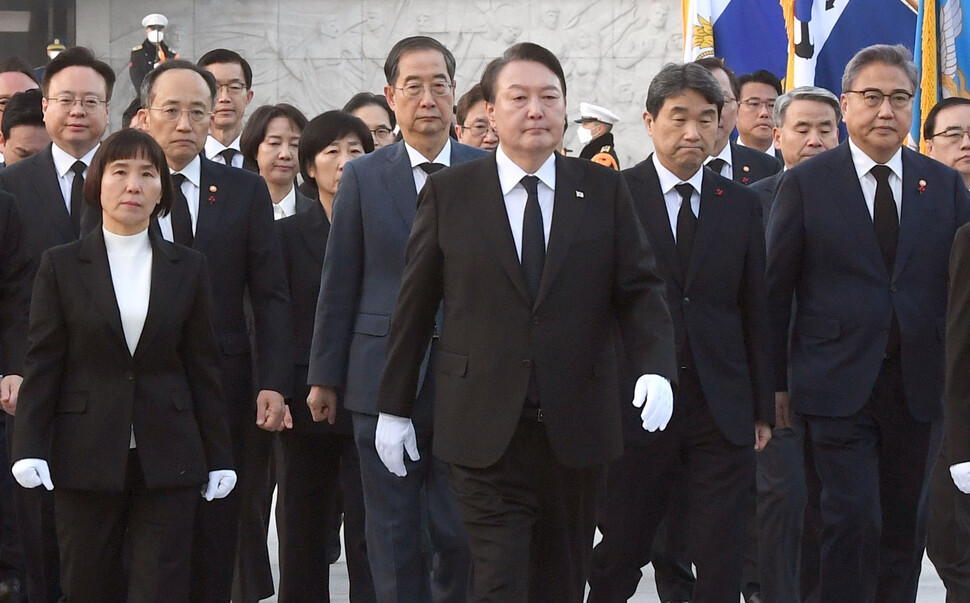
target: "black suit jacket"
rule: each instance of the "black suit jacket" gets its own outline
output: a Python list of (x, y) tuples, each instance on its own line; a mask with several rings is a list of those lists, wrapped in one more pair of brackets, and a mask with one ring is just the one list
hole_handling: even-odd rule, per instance
[(0, 374), (22, 374), (22, 359), (26, 348), (27, 322), (33, 273), (22, 244), (21, 225), (16, 199), (10, 194), (0, 191)]
[(778, 172), (783, 168), (783, 164), (777, 159), (763, 152), (740, 145), (735, 142), (731, 142), (733, 180), (744, 185), (749, 185), (754, 183)]
[(751, 185), (750, 189), (756, 193), (759, 197), (761, 205), (763, 223), (766, 228), (776, 193), (780, 183), (781, 179), (786, 172), (783, 171), (758, 181)]
[(946, 343), (946, 435), (949, 458), (952, 465), (970, 460), (970, 365), (970, 225), (966, 225), (957, 230), (951, 253), (949, 268), (950, 283)]
[(101, 228), (81, 240), (43, 253), (30, 309), (29, 350), (25, 359), (24, 381), (20, 390), (12, 459), (40, 458), (49, 460), (52, 480), (57, 487), (90, 490), (123, 490), (132, 426), (146, 485), (150, 488), (186, 487), (205, 483), (208, 471), (232, 468), (229, 437), (219, 379), (219, 363), (211, 321), (211, 298), (204, 257), (200, 254), (164, 241), (155, 232), (149, 233), (153, 251), (151, 292), (146, 320), (134, 354), (127, 348)]
[(634, 212), (627, 186), (616, 171), (579, 159), (556, 156), (555, 204), (542, 279), (535, 304), (531, 302), (513, 240), (493, 155), (432, 174), (422, 191), (407, 250), (408, 261), (391, 325), (388, 358), (378, 396), (378, 411), (410, 417), (421, 363), (439, 302), (444, 301), (444, 316), (436, 368), (435, 432), (434, 453), (447, 462), (472, 467), (488, 467), (503, 455), (519, 422), (531, 373), (535, 370), (550, 446), (561, 463), (570, 467), (592, 466), (610, 461), (623, 451), (614, 331), (618, 321), (627, 357), (640, 374), (655, 373), (676, 380), (673, 332), (663, 295), (663, 282), (655, 273), (653, 253)]
[[(693, 363), (712, 416), (726, 438), (736, 445), (754, 444), (754, 421), (774, 422), (774, 404), (772, 375), (769, 353), (770, 339), (765, 282), (765, 246), (760, 207), (757, 196), (742, 186), (705, 168), (695, 239), (685, 280), (653, 158), (649, 157), (636, 166), (623, 172), (631, 191), (637, 212), (656, 253), (658, 270), (666, 284), (667, 300), (673, 322), (679, 363)], [(643, 434), (639, 413), (631, 404), (626, 413), (627, 435)]]

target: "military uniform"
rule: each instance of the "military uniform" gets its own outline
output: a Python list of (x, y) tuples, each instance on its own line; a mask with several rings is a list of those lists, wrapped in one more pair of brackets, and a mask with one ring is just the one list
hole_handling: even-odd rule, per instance
[(595, 138), (581, 150), (580, 158), (587, 159), (599, 164), (619, 170), (618, 158), (614, 146), (614, 140), (612, 131)]
[(141, 45), (132, 48), (130, 56), (129, 69), (131, 80), (136, 90), (139, 90), (141, 82), (145, 75), (155, 68), (156, 65), (170, 58), (179, 58), (177, 54), (170, 49), (163, 40), (158, 46), (151, 42), (146, 38)]

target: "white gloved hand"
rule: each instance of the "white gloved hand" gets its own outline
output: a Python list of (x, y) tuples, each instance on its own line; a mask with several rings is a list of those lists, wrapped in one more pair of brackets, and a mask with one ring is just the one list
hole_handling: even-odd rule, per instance
[(949, 468), (952, 479), (956, 487), (964, 494), (970, 494), (970, 462), (964, 462), (952, 465)]
[(207, 501), (224, 498), (233, 490), (237, 480), (236, 472), (232, 470), (217, 470), (208, 472), (208, 483), (202, 495)]
[(632, 404), (638, 408), (642, 408), (641, 416), (643, 429), (651, 432), (665, 429), (671, 418), (673, 410), (673, 396), (670, 382), (664, 377), (654, 374), (646, 374), (637, 379)]
[(376, 426), (375, 443), (376, 450), (381, 460), (390, 472), (400, 477), (407, 476), (403, 455), (406, 451), (411, 461), (418, 461), (420, 457), (418, 451), (414, 426), (410, 418), (402, 417), (380, 412)]
[(30, 489), (42, 485), (49, 491), (53, 490), (53, 485), (51, 480), (49, 466), (47, 461), (43, 459), (31, 458), (19, 459), (14, 463), (11, 469), (12, 474), (16, 480), (22, 487)]

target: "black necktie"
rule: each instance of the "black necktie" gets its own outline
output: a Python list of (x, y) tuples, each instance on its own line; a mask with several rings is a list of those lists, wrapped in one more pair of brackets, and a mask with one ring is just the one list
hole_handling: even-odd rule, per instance
[(542, 212), (538, 200), (537, 187), (539, 180), (536, 176), (525, 176), (520, 181), (527, 193), (527, 201), (525, 207), (523, 220), (522, 237), (521, 265), (533, 304), (536, 300), (541, 280), (545, 256), (545, 242)]
[(432, 174), (446, 167), (445, 165), (439, 163), (425, 162), (417, 166), (427, 174)]
[(708, 162), (707, 166), (720, 176), (724, 167), (728, 163), (723, 159), (719, 158), (715, 158)]
[(232, 167), (232, 161), (237, 152), (235, 149), (227, 148), (222, 151), (218, 154), (223, 157), (226, 165)]
[(194, 240), (191, 218), (186, 199), (182, 190), (182, 185), (187, 178), (182, 174), (173, 174), (172, 178), (174, 189), (174, 198), (171, 213), (171, 220), (174, 242), (178, 244), (191, 247)]
[(681, 183), (674, 187), (681, 198), (681, 204), (677, 218), (677, 246), (681, 263), (682, 273), (686, 280), (696, 228), (696, 219), (691, 206), (691, 198), (694, 190), (693, 186), (687, 183)]
[(894, 268), (899, 229), (899, 222), (896, 204), (889, 182), (890, 168), (884, 165), (876, 165), (870, 170), (877, 182), (873, 210), (873, 221), (880, 250), (885, 261), (888, 270), (891, 275)]
[(70, 167), (74, 174), (71, 190), (70, 207), (70, 216), (76, 235), (80, 235), (80, 225), (84, 202), (83, 197), (84, 178), (83, 173), (87, 166), (82, 161), (78, 160)]

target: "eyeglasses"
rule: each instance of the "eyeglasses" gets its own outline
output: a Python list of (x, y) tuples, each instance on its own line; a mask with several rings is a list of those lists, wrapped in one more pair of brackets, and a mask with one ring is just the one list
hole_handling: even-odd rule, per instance
[(461, 125), (462, 128), (466, 130), (470, 130), (474, 136), (479, 137), (483, 137), (492, 129), (490, 125), (484, 124), (474, 124), (472, 125)]
[(233, 82), (221, 83), (217, 83), (217, 92), (225, 88), (229, 93), (234, 94), (238, 94), (243, 92), (247, 89), (245, 83), (237, 81), (231, 81)]
[(390, 137), (394, 132), (388, 128), (382, 127), (369, 130), (374, 138), (383, 139)]
[(168, 107), (150, 107), (149, 110), (158, 111), (163, 120), (174, 122), (178, 120), (183, 113), (187, 114), (190, 120), (196, 123), (200, 123), (210, 116), (211, 112), (206, 111), (200, 108), (182, 109), (172, 106)]
[(869, 107), (873, 108), (881, 106), (888, 96), (891, 107), (899, 109), (907, 108), (910, 104), (913, 98), (913, 94), (903, 90), (894, 90), (887, 94), (878, 89), (870, 88), (862, 90), (846, 90), (845, 93), (853, 93), (862, 95), (864, 103)]
[(102, 104), (106, 104), (107, 100), (102, 100), (94, 96), (79, 97), (75, 97), (67, 95), (58, 95), (60, 96), (47, 98), (49, 102), (53, 103), (62, 108), (72, 108), (76, 103), (80, 103), (85, 110), (97, 110)]
[(413, 83), (401, 88), (395, 87), (396, 90), (401, 90), (405, 97), (412, 99), (418, 99), (428, 88), (434, 97), (445, 97), (452, 93), (455, 85), (453, 82), (449, 83), (438, 82), (428, 85)]
[(763, 106), (767, 107), (769, 112), (773, 111), (776, 103), (775, 99), (769, 99), (749, 98), (739, 102), (739, 104), (744, 106), (750, 110), (757, 111)]
[(938, 133), (932, 134), (930, 138), (943, 137), (948, 142), (952, 144), (960, 144), (965, 136), (970, 136), (970, 128), (963, 129), (955, 127), (953, 127)]

